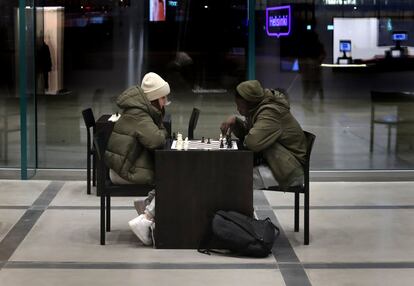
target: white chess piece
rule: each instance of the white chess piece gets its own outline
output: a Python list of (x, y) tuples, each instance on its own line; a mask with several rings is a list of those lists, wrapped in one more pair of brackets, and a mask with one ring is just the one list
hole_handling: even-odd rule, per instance
[(177, 136), (176, 148), (177, 150), (181, 150), (183, 149), (183, 145), (182, 134), (180, 133), (178, 133)]
[(186, 137), (184, 141), (184, 147), (183, 145), (184, 149), (184, 150), (188, 150), (189, 142), (188, 137)]
[(183, 141), (181, 140), (182, 141), (177, 141), (176, 148), (178, 150), (182, 150), (183, 148)]

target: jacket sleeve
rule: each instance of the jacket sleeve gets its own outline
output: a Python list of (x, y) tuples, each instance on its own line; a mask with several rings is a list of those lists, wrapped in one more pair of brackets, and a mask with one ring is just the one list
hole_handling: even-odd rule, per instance
[(245, 138), (244, 143), (246, 147), (250, 150), (254, 152), (259, 152), (264, 150), (271, 146), (280, 136), (282, 132), (280, 120), (274, 115), (274, 111), (270, 109), (264, 109), (258, 116), (253, 126)]
[(139, 116), (135, 115), (127, 115), (126, 120), (130, 121), (128, 126), (133, 126), (131, 132), (133, 136), (137, 138), (137, 139), (145, 148), (153, 150), (162, 147), (165, 143), (167, 133), (165, 129), (160, 127), (155, 124), (153, 120), (149, 115), (145, 114), (140, 114)]
[(243, 140), (247, 133), (247, 129), (246, 122), (241, 119), (238, 117), (236, 117), (236, 119), (235, 123), (232, 127), (232, 131), (236, 137), (240, 139), (241, 140)]

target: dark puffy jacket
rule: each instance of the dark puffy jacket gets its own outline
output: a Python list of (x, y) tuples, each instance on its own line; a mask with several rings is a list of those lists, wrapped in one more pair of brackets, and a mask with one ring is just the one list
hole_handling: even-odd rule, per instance
[(264, 89), (264, 99), (250, 112), (245, 122), (238, 117), (233, 131), (238, 138), (244, 138), (244, 145), (250, 150), (257, 152), (262, 152), (263, 156), (271, 169), (275, 178), (281, 186), (288, 186), (297, 178), (304, 175), (301, 165), (305, 162), (306, 150), (306, 138), (300, 125), (290, 112), (290, 107), (287, 98), (283, 93), (274, 90)]
[(166, 131), (162, 124), (162, 113), (150, 103), (143, 91), (139, 86), (135, 86), (126, 90), (117, 98), (116, 103), (123, 111), (121, 116), (115, 124), (113, 131), (109, 139), (105, 156), (105, 161), (108, 167), (115, 171), (121, 177), (126, 180), (139, 184), (154, 184), (154, 161), (153, 150), (164, 146), (167, 135)]

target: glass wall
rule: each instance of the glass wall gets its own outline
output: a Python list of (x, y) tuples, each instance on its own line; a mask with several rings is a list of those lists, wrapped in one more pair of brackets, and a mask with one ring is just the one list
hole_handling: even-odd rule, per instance
[(0, 166), (16, 168), (21, 168), (21, 178), (28, 178), (34, 175), (37, 163), (36, 146), (36, 133), (37, 129), (36, 118), (36, 97), (39, 75), (39, 71), (36, 64), (36, 60), (41, 59), (41, 46), (39, 40), (43, 38), (43, 25), (41, 21), (43, 17), (43, 11), (35, 9), (35, 1), (29, 0), (27, 1), (0, 1), (0, 10), (2, 14), (0, 18)]
[[(293, 112), (305, 129), (317, 135), (312, 161), (313, 168), (322, 170), (355, 169), (412, 169), (414, 165), (414, 130), (413, 126), (414, 94), (398, 94), (398, 92), (414, 92), (414, 18), (414, 3), (410, 1), (359, 0), (351, 1), (293, 1), (287, 2), (275, 1), (259, 2), (257, 13), (256, 46), (256, 76), (268, 87), (281, 87), (288, 91)], [(373, 91), (395, 92), (391, 94), (373, 93)]]
[[(81, 113), (83, 109), (91, 107), (97, 120), (102, 115), (117, 112), (116, 97), (127, 87), (139, 83), (145, 73), (151, 71), (158, 73), (170, 83), (172, 92), (167, 112), (172, 115), (172, 131), (187, 134), (188, 121), (193, 107), (201, 109), (195, 137), (218, 137), (220, 123), (228, 116), (236, 113), (232, 92), (237, 84), (246, 79), (248, 47), (248, 1), (228, 0), (221, 1), (159, 0), (135, 1), (126, 0), (64, 1), (43, 1), (42, 15), (37, 17), (37, 30), (44, 31), (35, 49), (42, 51), (36, 58), (37, 120), (37, 162), (39, 168), (84, 168), (86, 164), (86, 132)], [(414, 40), (414, 3), (408, 1), (365, 0), (263, 1), (256, 0), (255, 68), (256, 78), (269, 88), (283, 88), (288, 92), (293, 113), (305, 129), (315, 133), (317, 137), (312, 160), (312, 170), (410, 169), (414, 167), (413, 100)], [(11, 120), (13, 111), (19, 123), (18, 101), (16, 97), (16, 82), (15, 13), (16, 1), (0, 0), (0, 74), (1, 118)], [(20, 162), (20, 133), (0, 122), (1, 132), (0, 166), (18, 166)], [(395, 92), (386, 95), (372, 91)]]
[(18, 1), (0, 0), (0, 166), (5, 167), (20, 167), (20, 119), (18, 89), (18, 67), (18, 41), (18, 28), (16, 24), (17, 18), (17, 13)]
[(38, 152), (40, 168), (85, 168), (86, 157), (85, 152), (86, 132), (81, 114), (82, 109), (91, 107), (97, 120), (102, 115), (118, 111), (115, 101), (116, 97), (129, 86), (139, 84), (144, 74), (150, 71), (158, 73), (169, 82), (172, 90), (170, 100), (174, 103), (169, 106), (168, 111), (172, 116), (173, 131), (186, 133), (189, 117), (193, 107), (197, 106), (202, 110), (197, 133), (204, 136), (218, 136), (220, 123), (227, 113), (234, 111), (232, 100), (228, 93), (239, 81), (244, 79), (246, 71), (245, 61), (247, 36), (246, 7), (245, 1), (122, 1), (47, 1), (48, 6), (44, 10), (44, 39), (51, 52), (52, 67), (49, 73), (49, 88), (42, 94), (38, 94)]

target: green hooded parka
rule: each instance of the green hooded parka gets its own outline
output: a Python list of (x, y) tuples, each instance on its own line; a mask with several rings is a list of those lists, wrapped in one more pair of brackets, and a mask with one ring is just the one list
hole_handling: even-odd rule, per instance
[(123, 109), (122, 115), (115, 124), (107, 145), (105, 156), (105, 161), (108, 167), (113, 170), (124, 179), (137, 184), (154, 184), (154, 161), (153, 150), (163, 147), (166, 141), (167, 133), (162, 123), (162, 112), (152, 105), (145, 95), (140, 86), (133, 86), (125, 91), (117, 98), (116, 102), (119, 108)]
[(303, 175), (302, 165), (305, 161), (306, 151), (306, 138), (300, 125), (290, 112), (290, 106), (286, 95), (279, 91), (266, 89), (262, 88), (259, 82), (255, 80), (242, 82), (237, 88), (240, 95), (247, 101), (258, 103), (255, 107), (249, 111), (246, 122), (237, 117), (233, 132), (237, 137), (244, 140), (244, 145), (250, 150), (254, 152), (261, 152), (263, 156), (280, 186), (288, 186)]

